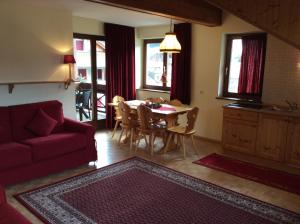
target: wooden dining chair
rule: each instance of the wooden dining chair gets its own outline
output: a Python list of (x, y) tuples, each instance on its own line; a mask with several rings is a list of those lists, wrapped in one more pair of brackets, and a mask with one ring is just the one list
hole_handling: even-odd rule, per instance
[[(140, 105), (139, 107), (138, 105), (137, 111), (139, 119), (139, 126), (137, 129), (138, 133), (137, 142), (135, 150), (136, 152), (141, 138), (144, 138), (148, 149), (150, 148), (150, 153), (152, 157), (154, 153), (154, 142), (156, 137), (158, 136), (162, 136), (165, 143), (165, 139), (166, 127), (165, 125), (161, 125), (153, 121), (153, 115), (151, 109), (144, 105)], [(149, 143), (148, 145), (147, 139), (146, 135), (149, 135)]]
[[(115, 115), (114, 119), (116, 123), (115, 124), (112, 135), (112, 139), (113, 138), (117, 129), (119, 125), (122, 121), (121, 111), (120, 110), (118, 106), (114, 106), (115, 111)], [(119, 102), (123, 102), (125, 99), (121, 96), (115, 95), (117, 96), (114, 96), (112, 100), (113, 104), (118, 104)]]
[(138, 123), (137, 118), (135, 114), (131, 113), (131, 109), (130, 109), (129, 105), (124, 102), (120, 102), (118, 105), (119, 109), (120, 109), (122, 121), (120, 125), (122, 128), (119, 138), (119, 144), (121, 143), (121, 139), (124, 132), (125, 130), (125, 137), (128, 138), (128, 133), (130, 136), (130, 152), (132, 149), (133, 140), (135, 137), (136, 128), (138, 127)]
[(194, 139), (194, 135), (196, 132), (196, 130), (194, 128), (195, 124), (198, 114), (199, 109), (198, 107), (194, 107), (193, 109), (187, 112), (187, 125), (185, 126), (177, 126), (171, 127), (167, 129), (168, 133), (168, 137), (166, 145), (164, 149), (164, 153), (166, 153), (170, 142), (172, 137), (175, 136), (177, 137), (177, 145), (178, 147), (179, 142), (182, 147), (183, 151), (183, 155), (185, 159), (186, 155), (186, 150), (184, 142), (184, 138), (187, 137), (191, 137), (193, 148), (196, 154), (198, 154), (195, 143)]

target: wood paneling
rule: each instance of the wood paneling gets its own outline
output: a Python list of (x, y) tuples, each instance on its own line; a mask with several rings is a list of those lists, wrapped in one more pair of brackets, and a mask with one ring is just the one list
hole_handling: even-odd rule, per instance
[(261, 114), (260, 117), (260, 121), (258, 134), (257, 153), (262, 157), (278, 161), (283, 161), (285, 160), (284, 156), (286, 148), (287, 138), (288, 121), (288, 117), (283, 116), (279, 115), (279, 116), (275, 115)]
[(267, 159), (286, 163), (287, 164), (295, 166), (300, 166), (300, 116), (294, 116), (284, 113), (267, 112), (262, 110), (250, 111), (238, 108), (230, 108), (224, 107), (223, 118), (223, 128), (222, 145), (225, 150), (230, 150), (248, 154)]
[(177, 19), (189, 22), (199, 23), (200, 24), (210, 26), (217, 26), (221, 25), (222, 21), (222, 11), (208, 3), (203, 0), (84, 0), (87, 1), (109, 5), (123, 8), (156, 15)]
[(285, 41), (299, 49), (300, 47), (300, 0), (251, 0), (253, 1), (245, 0), (205, 0), (208, 2), (231, 13), (260, 28), (270, 33), (284, 41)]
[(225, 118), (223, 121), (223, 138), (222, 143), (224, 148), (244, 153), (250, 154), (254, 154), (255, 152), (256, 141), (257, 131), (257, 123), (255, 122), (250, 122), (242, 120), (236, 119), (231, 119)]
[(288, 131), (287, 150), (287, 158), (286, 158), (289, 164), (296, 165), (300, 166), (300, 118), (292, 118), (290, 122), (288, 127)]

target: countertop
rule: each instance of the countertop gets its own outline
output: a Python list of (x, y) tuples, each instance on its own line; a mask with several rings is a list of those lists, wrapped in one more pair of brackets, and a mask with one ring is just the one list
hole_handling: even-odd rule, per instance
[(251, 108), (251, 104), (249, 108), (249, 106), (240, 105), (237, 103), (231, 103), (223, 106), (223, 108), (241, 109), (242, 110), (251, 111), (261, 113), (277, 115), (295, 117), (300, 117), (300, 113), (299, 109), (291, 111), (288, 107), (286, 107), (275, 105), (270, 105), (264, 104), (258, 105), (262, 107), (260, 108)]

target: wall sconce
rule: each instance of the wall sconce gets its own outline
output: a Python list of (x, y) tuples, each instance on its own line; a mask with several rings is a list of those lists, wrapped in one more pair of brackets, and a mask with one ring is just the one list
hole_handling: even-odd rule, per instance
[(171, 18), (170, 27), (170, 32), (167, 32), (163, 41), (161, 42), (160, 47), (160, 52), (167, 53), (180, 53), (181, 49), (181, 46), (178, 40), (177, 39), (176, 35), (172, 30), (172, 20)]
[(62, 63), (67, 64), (69, 64), (69, 76), (65, 83), (65, 89), (68, 89), (69, 86), (73, 80), (72, 78), (72, 74), (71, 69), (72, 71), (72, 65), (76, 63), (76, 61), (73, 55), (64, 55), (64, 62)]

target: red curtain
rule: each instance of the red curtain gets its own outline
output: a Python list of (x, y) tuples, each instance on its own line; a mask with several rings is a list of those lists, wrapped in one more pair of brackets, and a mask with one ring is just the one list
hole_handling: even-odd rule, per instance
[(127, 100), (131, 100), (135, 99), (136, 94), (135, 83), (135, 32), (133, 27), (130, 27), (113, 24), (105, 23), (104, 30), (105, 28), (106, 52), (106, 118), (106, 123), (108, 128), (113, 127), (114, 121), (113, 117), (114, 115), (114, 111), (112, 107), (107, 104), (112, 102), (112, 98), (116, 95), (122, 96)]
[(254, 35), (242, 37), (242, 49), (241, 64), (239, 80), (238, 89), (238, 94), (244, 95), (261, 96), (262, 94), (262, 88), (264, 69), (264, 62), (266, 47), (266, 34), (256, 34)]
[(180, 54), (173, 54), (172, 59), (172, 69), (171, 88), (170, 99), (176, 99), (180, 100), (183, 104), (190, 104), (191, 98), (191, 23), (182, 23), (180, 24), (174, 24), (174, 31), (176, 34), (177, 38), (180, 43), (182, 48)]

